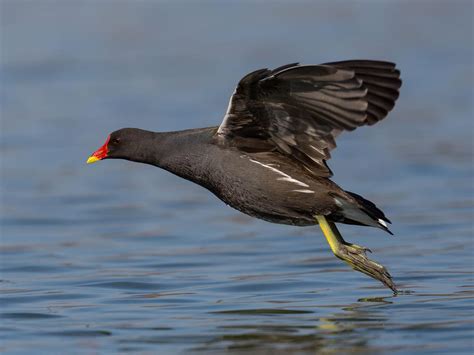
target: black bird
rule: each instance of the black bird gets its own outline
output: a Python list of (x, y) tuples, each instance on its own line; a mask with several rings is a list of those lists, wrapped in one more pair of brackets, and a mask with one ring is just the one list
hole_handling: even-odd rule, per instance
[(335, 138), (343, 131), (351, 131), (362, 125), (372, 125), (383, 119), (394, 106), (401, 86), (400, 73), (393, 63), (368, 60), (351, 60), (314, 65), (288, 64), (273, 70), (263, 69), (252, 72), (241, 79), (232, 95), (222, 123), (219, 127), (200, 128), (173, 132), (154, 132), (133, 128), (124, 128), (110, 134), (104, 145), (89, 157), (87, 164), (106, 159), (123, 159), (157, 166), (206, 188), (227, 204), (248, 215), (271, 222), (301, 226), (319, 224), (334, 254), (357, 270), (377, 279), (396, 293), (396, 288), (388, 271), (381, 265), (365, 257), (367, 248), (346, 242), (337, 230), (335, 223), (342, 223), (376, 227), (391, 233), (387, 227), (390, 222), (376, 205), (355, 193), (346, 191), (330, 180), (332, 173), (326, 163), (330, 156), (330, 151), (336, 147)]

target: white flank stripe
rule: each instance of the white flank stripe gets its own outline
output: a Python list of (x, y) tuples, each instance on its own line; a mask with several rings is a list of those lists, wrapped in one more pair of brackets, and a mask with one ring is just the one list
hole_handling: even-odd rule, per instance
[(295, 192), (306, 193), (314, 193), (314, 191), (310, 190), (291, 190)]
[(310, 186), (306, 184), (293, 178), (285, 173), (271, 166), (262, 163), (252, 159), (249, 159), (250, 161), (260, 165), (275, 172), (276, 173), (282, 176), (276, 180), (291, 182), (300, 186), (306, 187)]

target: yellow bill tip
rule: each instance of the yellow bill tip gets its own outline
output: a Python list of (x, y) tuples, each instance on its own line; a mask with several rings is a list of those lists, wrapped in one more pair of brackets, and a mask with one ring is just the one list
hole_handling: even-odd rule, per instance
[(86, 163), (89, 164), (95, 163), (96, 162), (100, 160), (100, 159), (95, 156), (91, 155), (93, 156), (91, 156), (88, 158)]

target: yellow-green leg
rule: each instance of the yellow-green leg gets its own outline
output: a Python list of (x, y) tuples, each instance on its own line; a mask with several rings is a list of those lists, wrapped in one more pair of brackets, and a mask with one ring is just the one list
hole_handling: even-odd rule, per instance
[(367, 258), (366, 253), (369, 249), (353, 244), (348, 243), (343, 239), (336, 226), (333, 222), (328, 221), (326, 217), (321, 215), (317, 215), (316, 218), (335, 256), (348, 263), (353, 269), (364, 273), (373, 278), (378, 280), (391, 289), (394, 293), (398, 292), (392, 280), (391, 276), (388, 272), (385, 267)]

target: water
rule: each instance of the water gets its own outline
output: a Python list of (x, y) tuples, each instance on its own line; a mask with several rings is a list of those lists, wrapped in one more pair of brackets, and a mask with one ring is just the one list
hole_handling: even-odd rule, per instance
[[(129, 352), (146, 354), (183, 352), (322, 353), (358, 352), (369, 353), (471, 353), (473, 349), (473, 181), (472, 2), (373, 2), (263, 3), (235, 2), (222, 7), (211, 3), (72, 1), (4, 1), (0, 2), (2, 42), (1, 91), (1, 297), (0, 352), (12, 354)], [(372, 248), (373, 258), (388, 267), (400, 289), (412, 292), (395, 297), (379, 283), (353, 271), (331, 254), (319, 229), (281, 226), (251, 219), (227, 207), (203, 189), (160, 170), (123, 161), (107, 161), (86, 167), (85, 161), (113, 129), (129, 126), (155, 130), (173, 130), (219, 124), (236, 81), (250, 70), (299, 60), (308, 63), (363, 57), (396, 60), (404, 78), (401, 98), (390, 118), (376, 126), (340, 136), (331, 164), (337, 183), (376, 202), (393, 221), (394, 238), (374, 229), (346, 226), (340, 227), (346, 239)]]

